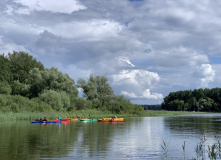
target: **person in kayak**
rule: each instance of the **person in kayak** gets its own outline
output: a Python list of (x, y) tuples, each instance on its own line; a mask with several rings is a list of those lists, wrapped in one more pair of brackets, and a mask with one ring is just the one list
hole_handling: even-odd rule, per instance
[(57, 119), (57, 120), (61, 120), (61, 119), (60, 115)]
[(44, 120), (43, 119), (41, 116), (39, 120), (40, 122)]
[(65, 116), (64, 120), (67, 120), (67, 117)]
[(118, 117), (116, 116), (115, 114), (113, 118), (112, 116), (112, 120), (113, 120)]
[(47, 119), (48, 118), (44, 117), (43, 121), (47, 121)]

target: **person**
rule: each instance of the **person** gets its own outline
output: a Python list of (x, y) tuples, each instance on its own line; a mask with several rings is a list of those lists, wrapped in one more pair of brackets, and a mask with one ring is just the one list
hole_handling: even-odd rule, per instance
[(74, 117), (80, 119), (82, 118), (79, 116)]
[(67, 120), (67, 117), (65, 116), (64, 120)]
[(39, 120), (40, 122), (44, 120), (43, 119), (41, 116)]
[(45, 116), (43, 121), (47, 121), (47, 118)]
[(61, 120), (61, 119), (60, 115), (57, 119), (57, 120)]
[(112, 116), (112, 120), (113, 120), (118, 117), (116, 116), (115, 114), (113, 118)]

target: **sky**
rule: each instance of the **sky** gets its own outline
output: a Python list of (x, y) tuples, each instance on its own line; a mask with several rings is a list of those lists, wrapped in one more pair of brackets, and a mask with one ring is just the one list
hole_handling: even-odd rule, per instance
[(4, 54), (22, 51), (27, 52), (43, 64), (47, 68), (56, 67), (60, 71), (68, 74), (77, 83), (78, 78), (88, 79), (90, 75), (97, 76), (106, 76), (116, 95), (123, 95), (133, 103), (138, 104), (159, 104), (163, 102), (163, 98), (171, 92), (186, 90), (192, 90), (202, 88), (213, 88), (220, 87), (221, 75), (221, 1), (216, 0), (135, 0), (32, 0), (0, 0), (0, 54)]

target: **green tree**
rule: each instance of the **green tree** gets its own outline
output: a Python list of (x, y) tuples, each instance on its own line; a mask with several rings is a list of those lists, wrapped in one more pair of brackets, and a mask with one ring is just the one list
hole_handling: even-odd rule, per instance
[(0, 81), (5, 81), (9, 83), (11, 82), (12, 78), (12, 74), (10, 68), (10, 61), (7, 59), (8, 58), (3, 55), (5, 54), (1, 55), (0, 56)]
[(178, 111), (176, 110), (181, 110), (182, 112), (184, 105), (184, 101), (182, 100), (177, 99), (175, 100), (174, 100), (168, 103), (169, 109), (169, 110)]
[(54, 67), (50, 68), (52, 69), (46, 69), (41, 71), (37, 68), (32, 69), (29, 76), (28, 83), (30, 86), (30, 92), (32, 93), (31, 97), (36, 97), (44, 90), (49, 90), (62, 91), (70, 95), (78, 96), (78, 91), (76, 87), (75, 88), (75, 84), (74, 80), (69, 77), (68, 74), (63, 74), (62, 72), (58, 71), (58, 69)]
[(207, 97), (208, 98), (200, 98), (199, 102), (199, 106), (201, 111), (210, 111), (211, 110), (214, 103), (214, 100), (211, 99)]
[(83, 95), (86, 99), (95, 102), (92, 104), (95, 104), (95, 108), (100, 108), (104, 109), (106, 108), (106, 104), (111, 100), (114, 95), (113, 91), (111, 87), (108, 83), (108, 78), (103, 76), (97, 76), (95, 77), (91, 75), (88, 81), (87, 82), (83, 79), (78, 79), (77, 83), (79, 88), (83, 89)]
[(6, 81), (0, 81), (0, 94), (11, 94), (12, 89), (11, 88), (8, 82)]
[(10, 63), (11, 71), (13, 76), (13, 80), (17, 80), (21, 83), (25, 83), (25, 80), (28, 79), (29, 75), (29, 71), (34, 68), (39, 68), (39, 70), (43, 70), (44, 68), (43, 64), (41, 62), (37, 62), (37, 60), (32, 57), (32, 56), (27, 53), (23, 52), (15, 52), (15, 51), (11, 54), (12, 53), (8, 53)]
[(60, 92), (52, 90), (44, 90), (42, 94), (39, 95), (39, 97), (41, 100), (41, 101), (45, 102), (50, 105), (51, 105), (52, 109), (56, 110), (57, 111), (68, 110), (68, 109), (70, 106), (70, 99), (69, 97), (65, 92), (61, 91)]

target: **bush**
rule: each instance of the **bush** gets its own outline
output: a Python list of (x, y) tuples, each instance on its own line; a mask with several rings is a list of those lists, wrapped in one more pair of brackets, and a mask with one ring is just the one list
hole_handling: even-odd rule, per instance
[(49, 105), (39, 100), (31, 100), (25, 97), (23, 97), (19, 95), (11, 96), (13, 95), (8, 95), (0, 94), (0, 112), (13, 112), (15, 113), (20, 112), (24, 112), (28, 111), (29, 112), (39, 111), (43, 112), (46, 111), (51, 111), (52, 109), (53, 108)]
[(68, 95), (64, 92), (62, 91), (60, 92), (52, 90), (44, 90), (42, 94), (39, 95), (40, 100), (47, 103), (48, 104), (52, 106), (52, 110), (53, 109), (57, 111), (66, 110), (70, 107), (70, 99)]
[(13, 91), (12, 90), (9, 84), (7, 84), (9, 83), (5, 81), (1, 81), (0, 84), (0, 94), (9, 94)]

